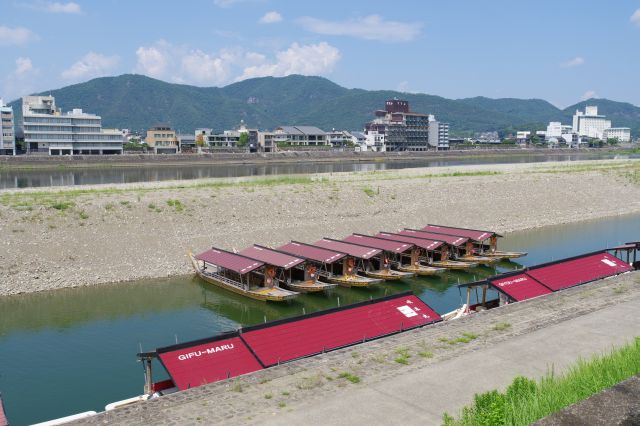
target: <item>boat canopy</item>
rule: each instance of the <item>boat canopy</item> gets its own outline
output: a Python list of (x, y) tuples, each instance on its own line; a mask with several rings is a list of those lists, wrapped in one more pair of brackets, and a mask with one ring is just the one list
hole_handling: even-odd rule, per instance
[(293, 241), (277, 248), (277, 250), (295, 255), (314, 261), (327, 264), (331, 264), (345, 257), (346, 254), (331, 250), (310, 245)]
[(402, 331), (440, 321), (441, 317), (426, 304), (414, 295), (407, 293), (367, 302), (308, 315), (304, 317), (278, 321), (273, 325), (267, 324), (243, 329), (241, 336), (263, 365), (267, 367), (292, 360), (347, 346)]
[(254, 245), (239, 252), (240, 255), (255, 259), (270, 265), (285, 269), (289, 269), (304, 262), (303, 259), (286, 254), (270, 249), (258, 245)]
[(215, 248), (213, 248), (197, 255), (196, 259), (203, 261), (210, 264), (234, 271), (240, 274), (245, 274), (263, 266), (264, 266), (264, 263), (248, 258), (244, 256)]
[(415, 244), (384, 239), (358, 234), (353, 234), (343, 239), (346, 242), (383, 250), (388, 252), (401, 253), (413, 248)]
[(524, 273), (515, 273), (517, 274), (496, 278), (491, 278), (487, 281), (499, 291), (504, 293), (516, 301), (521, 301), (551, 293), (552, 291), (531, 277)]
[(502, 237), (502, 236), (492, 231), (488, 231), (471, 229), (436, 225), (430, 224), (422, 228), (423, 231), (431, 232), (441, 234), (445, 234), (466, 237), (477, 242), (481, 242), (486, 240), (493, 236), (498, 237)]
[(619, 259), (605, 252), (597, 252), (563, 260), (543, 265), (533, 267), (527, 270), (527, 274), (554, 291), (573, 286), (589, 282), (606, 277), (615, 275), (629, 271), (633, 268)]
[(263, 368), (236, 332), (229, 336), (211, 338), (157, 349), (158, 357), (178, 389), (183, 390), (257, 371)]
[(414, 244), (416, 246), (426, 250), (434, 250), (443, 245), (445, 242), (441, 241), (427, 239), (423, 239), (404, 235), (384, 232), (380, 232), (374, 237), (390, 240), (396, 241), (400, 241)]
[(435, 233), (419, 230), (409, 229), (405, 229), (398, 232), (398, 234), (416, 237), (417, 238), (429, 239), (443, 241), (449, 244), (457, 247), (462, 246), (469, 240), (469, 238)]
[(381, 250), (357, 245), (335, 240), (324, 238), (314, 243), (312, 245), (347, 254), (354, 257), (367, 260), (381, 253)]

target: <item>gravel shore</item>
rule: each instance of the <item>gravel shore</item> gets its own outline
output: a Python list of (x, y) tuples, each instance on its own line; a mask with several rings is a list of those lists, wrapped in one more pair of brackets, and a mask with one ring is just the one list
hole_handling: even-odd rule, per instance
[(224, 179), (66, 188), (11, 190), (0, 192), (0, 296), (13, 294), (190, 273), (186, 255), (188, 249), (203, 250), (213, 245), (229, 249), (241, 249), (251, 244), (278, 245), (293, 239), (309, 242), (324, 236), (340, 237), (353, 232), (369, 233), (374, 231), (423, 226), (428, 223), (490, 229), (503, 233), (525, 229), (616, 215), (640, 212), (639, 160), (605, 160), (598, 161), (544, 164), (519, 164), (413, 169), (368, 173), (343, 173), (265, 178)]

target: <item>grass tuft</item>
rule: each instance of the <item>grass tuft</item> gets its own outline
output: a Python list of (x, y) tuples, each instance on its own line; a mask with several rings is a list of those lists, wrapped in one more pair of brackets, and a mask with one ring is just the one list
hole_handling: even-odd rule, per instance
[(498, 323), (494, 325), (493, 330), (498, 331), (503, 331), (509, 329), (511, 326), (511, 324), (507, 322), (498, 322)]
[(552, 369), (546, 376), (537, 381), (520, 376), (515, 378), (505, 392), (495, 390), (475, 395), (473, 403), (462, 410), (461, 416), (457, 419), (446, 413), (443, 416), (443, 426), (467, 426), (500, 424), (517, 425), (527, 425), (595, 394), (640, 373), (640, 337), (636, 337), (633, 341), (608, 353), (587, 360), (581, 359), (563, 375), (555, 375)]
[(339, 373), (337, 377), (339, 378), (343, 378), (355, 384), (360, 383), (361, 381), (360, 377), (351, 373), (347, 372), (341, 372), (343, 373)]

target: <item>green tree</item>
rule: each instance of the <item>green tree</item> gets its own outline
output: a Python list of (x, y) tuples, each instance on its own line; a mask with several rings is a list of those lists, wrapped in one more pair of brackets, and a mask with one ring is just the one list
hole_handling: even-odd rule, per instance
[(203, 147), (205, 144), (204, 137), (202, 134), (198, 134), (196, 138), (196, 145), (199, 147)]
[(244, 132), (240, 134), (239, 140), (237, 144), (238, 147), (244, 147), (248, 144), (249, 140), (249, 134), (245, 132)]

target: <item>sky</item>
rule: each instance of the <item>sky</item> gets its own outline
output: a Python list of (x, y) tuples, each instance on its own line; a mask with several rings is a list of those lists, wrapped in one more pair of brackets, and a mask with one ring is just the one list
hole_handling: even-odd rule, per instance
[(30, 93), (54, 89), (100, 77), (136, 72), (165, 81), (203, 86), (222, 86), (248, 78), (296, 74), (323, 76), (347, 88), (385, 89), (432, 94), (454, 99), (476, 96), (530, 98), (542, 98), (562, 108), (593, 96), (640, 105), (640, 0), (534, 0), (529, 1), (427, 0), (379, 1), (375, 0), (325, 1), (251, 0), (184, 0), (180, 1), (138, 0), (0, 0), (0, 96), (8, 101)]

